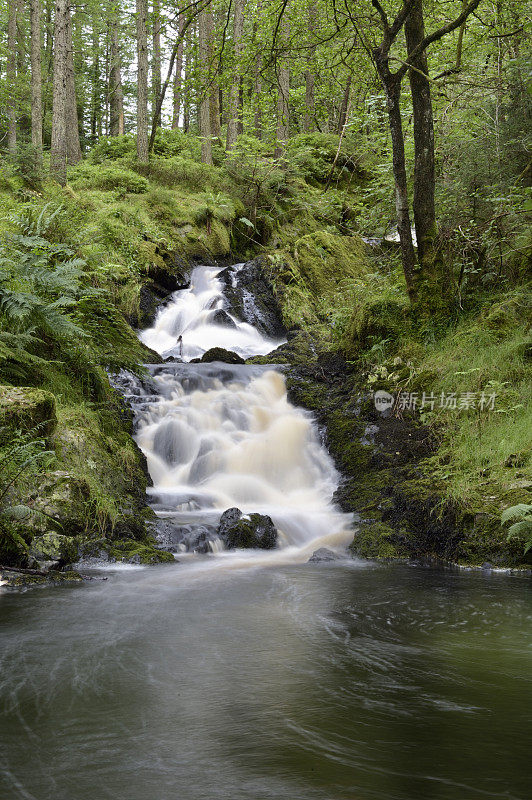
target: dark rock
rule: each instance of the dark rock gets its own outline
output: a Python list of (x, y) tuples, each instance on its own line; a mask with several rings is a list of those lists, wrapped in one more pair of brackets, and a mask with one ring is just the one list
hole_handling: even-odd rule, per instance
[(230, 313), (239, 319), (252, 325), (265, 335), (274, 338), (280, 338), (286, 336), (286, 329), (282, 321), (281, 311), (273, 292), (271, 284), (266, 276), (261, 259), (257, 258), (236, 269), (228, 268), (219, 273), (218, 277), (224, 284), (224, 296), (228, 303)]
[(327, 548), (320, 548), (314, 552), (310, 558), (307, 563), (312, 563), (329, 562), (341, 560), (342, 558), (340, 555), (331, 550)]
[(224, 327), (235, 328), (237, 327), (234, 321), (227, 312), (222, 309), (216, 309), (213, 313), (209, 320), (210, 323)]
[(214, 347), (205, 352), (199, 361), (202, 363), (211, 363), (217, 361), (232, 364), (243, 364), (245, 363), (244, 359), (236, 353), (224, 349), (219, 347)]
[(228, 549), (243, 548), (272, 549), (277, 545), (278, 532), (269, 516), (254, 513), (244, 516), (238, 508), (232, 508), (225, 511), (221, 517), (217, 533)]
[(155, 525), (155, 537), (159, 548), (172, 553), (185, 552), (192, 552), (205, 554), (211, 552), (210, 542), (214, 541), (217, 537), (216, 528), (212, 526), (204, 525), (193, 525), (183, 526), (177, 525), (170, 519), (158, 519)]

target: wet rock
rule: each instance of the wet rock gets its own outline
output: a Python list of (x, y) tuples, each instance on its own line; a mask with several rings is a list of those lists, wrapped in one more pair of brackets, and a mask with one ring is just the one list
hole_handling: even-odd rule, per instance
[(229, 351), (219, 347), (215, 347), (208, 350), (204, 353), (200, 360), (201, 363), (211, 363), (217, 361), (232, 364), (244, 364), (245, 362), (243, 358), (233, 351)]
[(221, 517), (217, 533), (228, 549), (243, 548), (273, 549), (277, 545), (278, 532), (269, 516), (253, 513), (245, 516), (238, 508), (232, 508), (225, 511)]
[(222, 309), (216, 309), (213, 313), (209, 320), (210, 323), (224, 327), (235, 328), (237, 327), (234, 321), (227, 312)]
[(331, 550), (327, 548), (320, 548), (314, 552), (310, 558), (307, 563), (317, 563), (337, 561), (343, 559), (340, 555)]
[(202, 554), (206, 554), (211, 552), (210, 542), (215, 538), (215, 530), (206, 526), (201, 526), (191, 531), (186, 541), (187, 551)]
[(239, 319), (254, 326), (263, 334), (272, 338), (280, 338), (285, 336), (286, 330), (283, 324), (281, 312), (270, 283), (266, 276), (261, 259), (257, 258), (237, 268), (228, 268), (219, 273), (218, 277), (224, 284), (224, 296), (228, 303), (230, 313)]
[(45, 533), (44, 535), (35, 537), (31, 543), (30, 552), (30, 556), (39, 562), (68, 563), (74, 562), (77, 558), (78, 552), (77, 548), (72, 538), (58, 533)]

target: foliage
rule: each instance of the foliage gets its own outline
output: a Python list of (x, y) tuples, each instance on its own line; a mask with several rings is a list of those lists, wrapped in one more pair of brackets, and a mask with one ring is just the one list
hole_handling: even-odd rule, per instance
[(70, 182), (74, 189), (90, 189), (115, 190), (120, 197), (128, 193), (135, 194), (141, 194), (147, 192), (149, 187), (147, 180), (126, 167), (118, 164), (104, 164), (92, 165), (87, 162), (83, 162), (71, 171)]
[(507, 539), (517, 538), (524, 541), (524, 553), (526, 554), (532, 547), (532, 504), (521, 504), (516, 505), (508, 508), (501, 514), (501, 523), (504, 527), (508, 522), (513, 522), (508, 529)]
[(31, 482), (42, 469), (50, 463), (54, 456), (53, 451), (47, 449), (45, 440), (39, 437), (38, 427), (27, 433), (0, 428), (0, 557), (3, 563), (9, 565), (17, 565), (25, 563), (28, 555), (28, 544), (24, 536), (24, 525), (35, 512), (26, 502), (21, 501), (20, 491)]

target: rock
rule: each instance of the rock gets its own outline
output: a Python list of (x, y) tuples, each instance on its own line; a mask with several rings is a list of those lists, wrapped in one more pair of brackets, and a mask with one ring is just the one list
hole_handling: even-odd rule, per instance
[(327, 548), (320, 548), (314, 552), (310, 558), (307, 563), (316, 563), (337, 561), (343, 559), (340, 555), (331, 550)]
[(227, 312), (222, 309), (216, 309), (213, 313), (209, 320), (210, 323), (224, 327), (235, 328), (237, 327), (234, 321)]
[(30, 556), (40, 562), (56, 562), (62, 564), (75, 562), (78, 556), (78, 550), (72, 538), (58, 533), (46, 533), (41, 536), (37, 536), (32, 540), (30, 548)]
[(227, 510), (222, 514), (217, 533), (228, 549), (243, 548), (272, 549), (277, 545), (278, 532), (269, 516), (253, 513), (245, 516), (238, 508), (232, 508)]
[(51, 436), (56, 427), (57, 421), (54, 395), (47, 391), (35, 388), (0, 386), (0, 425), (9, 433), (9, 429), (17, 429), (34, 432), (36, 436)]
[(236, 353), (223, 349), (225, 348), (216, 347), (208, 350), (204, 353), (200, 360), (200, 363), (211, 363), (217, 361), (232, 364), (243, 364), (245, 363), (244, 359)]
[(280, 338), (285, 336), (286, 332), (279, 306), (273, 292), (272, 287), (265, 274), (260, 257), (237, 268), (228, 268), (219, 273), (218, 278), (224, 282), (224, 295), (229, 305), (229, 311), (239, 319), (252, 325), (265, 335), (272, 338)]
[(201, 526), (191, 531), (186, 541), (187, 551), (202, 554), (206, 554), (211, 552), (210, 542), (215, 538), (215, 531), (207, 526)]

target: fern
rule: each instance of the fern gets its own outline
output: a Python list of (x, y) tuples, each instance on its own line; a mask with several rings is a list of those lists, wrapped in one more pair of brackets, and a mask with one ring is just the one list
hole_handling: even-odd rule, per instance
[(510, 507), (503, 512), (501, 516), (501, 523), (504, 527), (509, 521), (514, 523), (508, 528), (507, 541), (516, 538), (524, 540), (524, 553), (526, 554), (532, 547), (532, 504), (519, 504)]
[(25, 523), (35, 512), (19, 495), (24, 492), (23, 486), (28, 484), (29, 479), (37, 476), (51, 461), (55, 454), (46, 448), (45, 441), (39, 436), (42, 425), (38, 425), (27, 433), (15, 432), (6, 428), (0, 428), (0, 442), (10, 439), (9, 443), (0, 449), (0, 563), (17, 564), (25, 563), (28, 555), (28, 546), (23, 536)]

